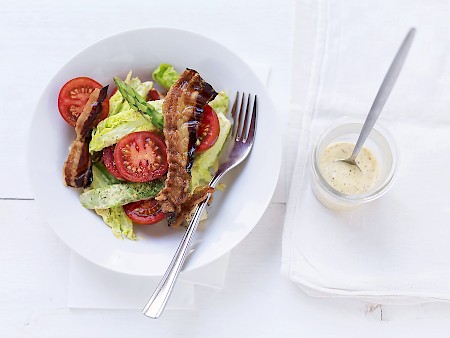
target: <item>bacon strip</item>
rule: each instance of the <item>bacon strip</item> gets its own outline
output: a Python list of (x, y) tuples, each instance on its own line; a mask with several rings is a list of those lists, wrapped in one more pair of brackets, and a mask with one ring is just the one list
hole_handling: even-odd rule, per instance
[(102, 103), (106, 97), (108, 85), (100, 90), (101, 89), (95, 89), (91, 94), (79, 117), (78, 117), (75, 129), (77, 136), (70, 148), (68, 157), (64, 165), (64, 169), (63, 171), (65, 182), (68, 186), (76, 187), (77, 188), (89, 186), (92, 181), (91, 160), (88, 147), (91, 136), (91, 132), (101, 112), (102, 107)]
[(170, 89), (166, 96), (163, 104), (164, 124), (164, 133), (167, 149), (168, 171), (165, 186), (161, 192), (157, 195), (156, 199), (160, 203), (162, 210), (168, 217), (169, 222), (175, 219), (190, 195), (190, 161), (192, 161), (193, 148), (196, 141), (197, 128), (203, 114), (203, 107), (217, 95), (212, 86), (205, 82), (195, 70), (186, 69), (176, 82)]
[(194, 191), (181, 206), (181, 210), (176, 216), (174, 220), (169, 220), (170, 224), (175, 227), (181, 225), (197, 204), (198, 204), (206, 199), (208, 194), (212, 194), (215, 189), (207, 185), (196, 188)]

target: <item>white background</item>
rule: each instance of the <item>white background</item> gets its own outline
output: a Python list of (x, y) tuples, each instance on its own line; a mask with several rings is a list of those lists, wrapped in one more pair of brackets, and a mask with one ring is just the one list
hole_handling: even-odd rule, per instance
[[(192, 311), (167, 311), (156, 321), (144, 317), (139, 311), (99, 310), (70, 310), (66, 308), (69, 251), (46, 225), (32, 197), (28, 182), (25, 153), (27, 133), (36, 102), (51, 77), (72, 55), (101, 38), (128, 29), (149, 26), (167, 26), (187, 29), (216, 39), (249, 62), (268, 64), (271, 68), (268, 85), (269, 91), (277, 105), (280, 118), (286, 114), (289, 98), (289, 86), (293, 29), (293, 1), (224, 0), (218, 1), (115, 1), (10, 1), (0, 0), (0, 117), (0, 215), (1, 242), (0, 250), (0, 337), (280, 337), (403, 337), (450, 337), (450, 305), (428, 304), (412, 306), (377, 305), (348, 300), (310, 298), (280, 275), (281, 251), (281, 238), (285, 208), (283, 187), (287, 182), (283, 172), (275, 199), (256, 228), (232, 253), (224, 290), (196, 287), (196, 309)], [(39, 140), (35, 140), (36, 148), (45, 160), (45, 149), (39, 149)]]

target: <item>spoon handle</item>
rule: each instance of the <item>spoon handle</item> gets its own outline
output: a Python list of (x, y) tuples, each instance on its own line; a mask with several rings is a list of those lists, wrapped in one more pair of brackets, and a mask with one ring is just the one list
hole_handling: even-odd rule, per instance
[(359, 153), (364, 143), (369, 135), (383, 108), (395, 84), (411, 46), (416, 30), (415, 28), (411, 28), (405, 38), (392, 63), (385, 77), (373, 103), (369, 113), (366, 119), (352, 154), (349, 160), (354, 161)]

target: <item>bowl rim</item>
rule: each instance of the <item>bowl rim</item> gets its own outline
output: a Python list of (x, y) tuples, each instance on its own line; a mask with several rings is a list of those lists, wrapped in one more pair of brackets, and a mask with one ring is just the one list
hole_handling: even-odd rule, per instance
[[(40, 97), (35, 106), (32, 120), (38, 116), (37, 111), (48, 93), (53, 83), (63, 69), (75, 59), (87, 50), (93, 48), (98, 44), (111, 39), (115, 39), (121, 36), (149, 30), (156, 31), (168, 31), (172, 33), (189, 35), (196, 39), (201, 39), (205, 41), (219, 46), (231, 54), (255, 75), (255, 80), (263, 90), (265, 95), (265, 99), (271, 108), (276, 109), (267, 87), (260, 79), (255, 72), (243, 58), (231, 49), (220, 42), (202, 34), (181, 28), (158, 26), (145, 26), (122, 31), (102, 37), (90, 44), (84, 46), (58, 67), (42, 91)], [(261, 210), (254, 219), (254, 224), (246, 228), (238, 239), (233, 240), (227, 249), (223, 248), (219, 250), (215, 253), (203, 259), (192, 264), (188, 264), (183, 271), (191, 271), (207, 265), (217, 259), (228, 253), (235, 247), (244, 240), (247, 235), (253, 230), (263, 216), (265, 211), (270, 203), (277, 186), (280, 177), (281, 167), (281, 153), (282, 149), (281, 132), (281, 126), (279, 120), (273, 121), (274, 129), (277, 130), (275, 142), (280, 150), (275, 159), (276, 166), (273, 166), (273, 173), (277, 175), (267, 186), (271, 190), (260, 204)], [(41, 195), (33, 181), (33, 173), (29, 168), (28, 173), (31, 184), (31, 189), (46, 222), (61, 241), (76, 253), (92, 263), (109, 270), (129, 275), (140, 276), (155, 276), (160, 275), (160, 272), (149, 272), (149, 270), (125, 270), (119, 267), (115, 267), (110, 264), (104, 264), (96, 258), (89, 257), (85, 253), (80, 251), (72, 245), (70, 240), (61, 235), (59, 230), (55, 229), (51, 221), (52, 218), (42, 206)], [(27, 152), (29, 155), (33, 148), (34, 142), (32, 135), (33, 123), (31, 123), (27, 133)], [(32, 157), (27, 155), (27, 167), (31, 168)]]

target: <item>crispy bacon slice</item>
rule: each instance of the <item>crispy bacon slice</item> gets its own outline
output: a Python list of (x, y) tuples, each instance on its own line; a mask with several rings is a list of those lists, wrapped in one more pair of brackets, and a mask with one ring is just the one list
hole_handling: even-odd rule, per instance
[(214, 192), (214, 188), (206, 185), (196, 188), (194, 191), (181, 206), (181, 210), (176, 216), (174, 220), (169, 219), (170, 225), (176, 227), (181, 225), (191, 212), (197, 204), (205, 200), (208, 194)]
[(163, 104), (164, 124), (164, 135), (167, 148), (168, 170), (165, 186), (156, 198), (160, 204), (164, 213), (168, 216), (169, 221), (174, 220), (181, 210), (183, 205), (187, 200), (190, 195), (190, 168), (196, 140), (197, 128), (203, 114), (203, 107), (217, 95), (212, 86), (205, 82), (195, 70), (186, 69), (176, 82), (170, 89), (166, 96)]
[(89, 186), (92, 181), (91, 160), (88, 147), (91, 136), (91, 132), (96, 123), (99, 116), (102, 110), (102, 103), (106, 98), (108, 86), (101, 89), (95, 89), (91, 94), (82, 112), (78, 118), (75, 128), (77, 136), (75, 140), (71, 145), (68, 157), (64, 165), (64, 169), (63, 171), (65, 182), (68, 186), (79, 188)]
[(91, 162), (89, 154), (88, 143), (85, 139), (77, 139), (71, 145), (68, 157), (64, 165), (64, 177), (66, 185), (73, 187), (84, 187), (89, 185), (92, 181), (90, 172)]

